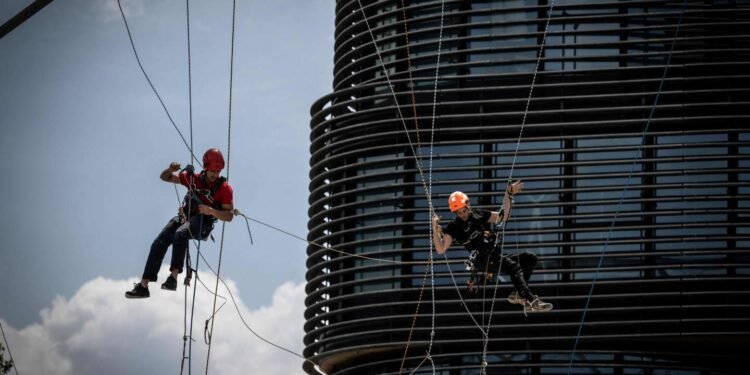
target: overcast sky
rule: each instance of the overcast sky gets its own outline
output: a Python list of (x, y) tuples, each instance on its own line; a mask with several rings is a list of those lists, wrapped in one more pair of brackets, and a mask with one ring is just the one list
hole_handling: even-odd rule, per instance
[[(136, 64), (116, 0), (56, 0), (0, 41), (0, 172), (4, 177), (0, 223), (0, 317), (20, 374), (178, 373), (182, 347), (183, 289), (171, 294), (153, 285), (149, 300), (126, 300), (123, 295), (140, 278), (150, 244), (179, 206), (174, 188), (158, 179), (159, 173), (173, 161), (188, 163), (189, 154)], [(238, 1), (229, 178), (235, 192), (235, 206), (250, 216), (306, 237), (309, 158), (309, 108), (313, 101), (331, 91), (335, 2), (327, 0)], [(254, 246), (250, 242), (244, 220), (237, 218), (226, 227), (221, 275), (231, 283), (248, 323), (267, 338), (301, 353), (306, 243), (251, 223)], [(231, 0), (192, 0), (191, 4), (191, 33), (194, 146), (199, 156), (209, 147), (220, 147), (227, 154)], [(158, 0), (122, 0), (141, 60), (179, 128), (189, 137), (187, 40), (185, 2)], [(243, 325), (230, 304), (217, 315), (211, 358), (212, 374), (286, 374), (302, 372), (300, 359), (260, 342)], [(194, 370), (204, 368), (206, 346), (202, 339), (202, 325), (209, 315), (213, 298), (199, 287), (193, 348)], [(0, 2), (0, 24), (24, 8), (31, 0), (4, 0)], [(203, 242), (202, 251), (211, 263), (217, 264), (221, 225), (214, 230), (215, 242)], [(200, 275), (213, 289), (215, 279), (206, 271)], [(166, 265), (160, 273), (160, 283), (167, 275)]]

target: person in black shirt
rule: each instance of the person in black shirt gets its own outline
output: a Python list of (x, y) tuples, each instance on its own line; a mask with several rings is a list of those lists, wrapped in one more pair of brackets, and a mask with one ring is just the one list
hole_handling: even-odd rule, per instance
[(509, 274), (515, 289), (508, 298), (509, 303), (523, 305), (525, 311), (549, 311), (553, 308), (552, 304), (543, 301), (529, 289), (528, 282), (537, 262), (537, 257), (533, 254), (528, 252), (512, 255), (503, 255), (501, 260), (500, 249), (495, 248), (496, 242), (496, 233), (490, 230), (490, 224), (503, 225), (508, 221), (512, 207), (512, 197), (523, 189), (523, 184), (520, 180), (508, 185), (503, 200), (503, 205), (500, 212), (470, 208), (469, 197), (458, 190), (449, 196), (449, 207), (456, 216), (445, 228), (440, 227), (440, 216), (434, 215), (432, 220), (433, 226), (433, 239), (438, 254), (444, 254), (454, 241), (461, 244), (470, 252), (469, 259), (465, 262), (472, 275), (468, 285), (471, 291), (474, 287), (475, 276), (480, 283), (492, 278), (500, 263), (500, 272)]

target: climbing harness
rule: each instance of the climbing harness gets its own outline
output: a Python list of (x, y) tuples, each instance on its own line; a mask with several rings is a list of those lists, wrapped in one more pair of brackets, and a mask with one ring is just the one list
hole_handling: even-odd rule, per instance
[[(218, 209), (222, 207), (214, 202), (213, 197), (220, 188), (227, 181), (223, 176), (218, 178), (214, 183), (211, 189), (197, 189), (195, 182), (194, 166), (188, 164), (182, 171), (187, 173), (187, 179), (189, 183), (188, 190), (178, 211), (180, 223), (184, 223), (194, 216), (199, 214), (198, 206), (203, 204), (207, 201), (211, 207)], [(199, 241), (203, 240), (202, 235), (203, 231), (207, 231), (212, 242), (216, 241), (211, 233), (217, 220), (216, 218), (206, 215), (202, 215), (199, 227), (201, 231), (201, 237)], [(186, 274), (183, 285), (189, 286), (194, 272), (198, 270), (191, 267), (191, 261), (189, 251), (186, 254)], [(203, 187), (208, 186), (205, 171), (202, 171), (199, 176)], [(207, 227), (203, 229), (203, 220), (208, 220)]]
[[(222, 176), (218, 177), (209, 190), (205, 187), (209, 186), (206, 176), (206, 172), (202, 171), (198, 176), (204, 189), (199, 189), (195, 183), (195, 176), (192, 165), (188, 165), (183, 171), (187, 172), (187, 178), (189, 183), (188, 190), (183, 200), (180, 210), (181, 218), (184, 220), (188, 219), (199, 213), (198, 206), (203, 205), (208, 202), (210, 206), (219, 210), (222, 206), (214, 201), (214, 196), (227, 180)], [(218, 220), (213, 217), (209, 217), (214, 223)]]

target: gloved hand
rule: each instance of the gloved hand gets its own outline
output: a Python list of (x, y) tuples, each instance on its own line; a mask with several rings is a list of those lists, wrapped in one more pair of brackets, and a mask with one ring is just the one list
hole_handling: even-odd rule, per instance
[(189, 164), (182, 170), (188, 173), (189, 175), (193, 175), (194, 173), (194, 166), (191, 164)]

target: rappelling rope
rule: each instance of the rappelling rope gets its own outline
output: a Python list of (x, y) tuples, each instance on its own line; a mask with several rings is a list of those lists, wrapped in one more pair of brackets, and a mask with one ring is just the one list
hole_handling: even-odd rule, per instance
[[(552, 12), (556, 1), (552, 0), (547, 11), (547, 18), (537, 59), (523, 116), (509, 173), (508, 180), (509, 185), (512, 181), (513, 174), (523, 134), (523, 130), (525, 125), (538, 73), (546, 42), (546, 38), (551, 20), (552, 16)], [(489, 335), (500, 278), (500, 272), (502, 268), (505, 234), (506, 225), (503, 223), (500, 235), (500, 252), (498, 268), (496, 274), (496, 280), (485, 333), (482, 353), (481, 372), (482, 375), (486, 374), (487, 360), (487, 349), (489, 341)], [(512, 196), (506, 189), (505, 194), (509, 195), (511, 202), (511, 208), (513, 203)], [(495, 242), (495, 247), (493, 247), (493, 252), (496, 247), (498, 239), (496, 235)], [(486, 264), (489, 265), (489, 258)], [(501, 205), (504, 205), (504, 199)], [(485, 284), (486, 282), (486, 273), (485, 275)], [(498, 220), (502, 219), (498, 216)]]
[[(432, 366), (433, 374), (435, 374), (435, 368), (434, 363), (431, 358), (431, 350), (434, 343), (435, 331), (435, 317), (436, 313), (435, 294), (434, 268), (433, 255), (433, 230), (431, 222), (431, 216), (435, 212), (432, 210), (428, 210), (428, 216), (430, 221), (429, 230), (429, 248), (428, 252), (429, 266), (425, 270), (425, 275), (423, 279), (418, 301), (403, 356), (399, 372), (402, 373), (421, 303), (427, 274), (429, 270), (431, 283), (431, 326), (429, 344), (425, 356), (421, 362), (412, 370), (410, 374), (415, 373), (428, 358)], [(428, 170), (428, 186), (426, 192), (429, 207), (432, 208), (432, 170), (434, 138), (434, 134), (436, 118), (436, 109), (437, 93), (444, 21), (444, 9), (445, 5), (443, 0), (441, 3), (441, 13), (438, 43), (438, 50), (436, 62), (433, 95)], [(401, 0), (405, 37), (409, 75), (412, 97), (412, 103), (418, 146), (421, 155), (421, 148), (419, 136), (418, 120), (416, 108), (416, 97), (414, 93), (414, 86), (412, 72), (412, 68), (409, 45), (406, 8), (403, 1)]]
[(371, 28), (366, 14), (362, 5), (361, 0), (357, 0), (366, 26), (367, 28), (377, 55), (389, 88), (392, 94), (395, 106), (402, 124), (405, 131), (409, 146), (415, 159), (423, 187), (424, 191), (427, 196), (430, 212), (434, 212), (428, 192), (427, 184), (421, 160), (418, 156), (419, 155), (415, 149), (408, 130), (405, 119), (402, 112), (394, 89), (385, 65), (379, 48)]
[[(195, 274), (195, 278), (209, 293), (218, 297), (225, 301), (216, 311), (211, 317), (216, 315), (221, 309), (226, 302), (226, 298), (221, 295), (216, 294), (207, 287), (200, 278), (197, 272)], [(187, 254), (186, 267), (188, 270), (191, 266), (190, 261), (189, 251)], [(191, 239), (196, 247), (198, 247), (200, 242), (196, 239)], [(177, 197), (178, 203), (181, 201), (175, 184), (175, 192)], [(185, 304), (187, 304), (187, 292), (188, 288), (186, 288), (185, 300)], [(191, 238), (192, 238), (192, 231), (188, 228)], [(185, 333), (185, 339), (187, 339), (187, 333)], [(188, 280), (186, 279), (186, 286), (190, 285), (187, 284)], [(205, 259), (201, 254), (199, 257)], [(207, 265), (209, 268), (210, 266), (208, 263)], [(184, 320), (187, 321), (187, 319)], [(187, 359), (187, 357), (184, 358)]]
[[(192, 146), (188, 143), (179, 128), (173, 120), (167, 108), (142, 65), (139, 57), (128, 25), (127, 20), (119, 0), (117, 0), (118, 6), (124, 22), (131, 46), (139, 66), (151, 88), (159, 100), (166, 114), (173, 126), (180, 136), (183, 142), (190, 152), (192, 160), (201, 167), (203, 166), (193, 152)], [(300, 354), (276, 344), (258, 334), (247, 324), (231, 291), (227, 285), (211, 267), (202, 254), (198, 252), (196, 262), (197, 266), (198, 259), (203, 259), (209, 269), (217, 276), (217, 280), (220, 280), (230, 294), (231, 299), (240, 318), (247, 329), (262, 341), (270, 345), (294, 355), (313, 365), (314, 369), (320, 374), (325, 375), (327, 374), (320, 369), (319, 365), (306, 358)], [(230, 79), (230, 123), (229, 127), (231, 132), (231, 76)], [(231, 133), (228, 134), (228, 142), (231, 146)], [(175, 190), (179, 203), (179, 195), (175, 184)], [(218, 312), (214, 306), (214, 312), (211, 318)], [(227, 178), (229, 173), (228, 162), (227, 164)], [(194, 292), (193, 303), (193, 307), (195, 303), (195, 294)], [(200, 248), (200, 240), (198, 240), (197, 247)], [(222, 246), (223, 244), (223, 231), (222, 229)], [(233, 22), (233, 36), (234, 34), (234, 20)], [(229, 146), (227, 152), (229, 158)], [(235, 214), (240, 213), (236, 209)], [(232, 47), (232, 56), (233, 54), (233, 46)], [(249, 226), (248, 224), (248, 234), (249, 232)], [(218, 295), (213, 293), (215, 297)], [(191, 329), (191, 337), (192, 335), (192, 327)], [(192, 343), (192, 337), (190, 339)]]
[[(430, 146), (429, 150), (428, 177), (429, 178), (427, 196), (429, 206), (432, 208), (432, 173), (434, 150), (434, 138), (436, 119), (437, 96), (439, 73), (441, 58), (444, 26), (445, 4), (445, 0), (441, 0), (441, 12), (438, 42), (438, 51), (436, 60), (435, 77), (433, 83), (433, 98), (431, 118)], [(431, 351), (434, 343), (436, 320), (435, 286), (434, 273), (434, 264), (432, 248), (434, 247), (433, 239), (432, 214), (434, 214), (434, 209), (431, 209), (430, 215), (429, 236), (430, 248), (428, 257), (431, 277), (431, 284), (432, 306), (430, 340), (425, 358), (429, 360), (431, 364), (433, 375), (434, 375), (436, 370), (434, 361), (432, 360)], [(418, 370), (421, 364), (412, 371), (412, 374)]]
[[(326, 375), (319, 367), (318, 365), (292, 350), (286, 348), (274, 343), (267, 339), (266, 339), (253, 330), (245, 320), (243, 315), (240, 310), (236, 300), (226, 282), (218, 276), (216, 272), (206, 258), (201, 254), (197, 255), (204, 261), (205, 265), (213, 275), (217, 277), (228, 292), (238, 314), (238, 315), (245, 326), (250, 332), (262, 341), (277, 348), (299, 357), (308, 362), (311, 363), (319, 374)], [(200, 279), (196, 275), (196, 278), (209, 293), (214, 294)], [(220, 295), (215, 294), (220, 298), (226, 301), (226, 298)], [(215, 313), (216, 314), (223, 307), (224, 302)], [(205, 331), (203, 335), (206, 335)]]
[(592, 282), (582, 315), (572, 350), (567, 372), (570, 374), (585, 320), (600, 269), (602, 265), (604, 257), (620, 211), (633, 176), (637, 160), (639, 159), (642, 152), (644, 141), (647, 134), (659, 100), (671, 61), (678, 34), (682, 24), (683, 17), (688, 0), (684, 0), (682, 6), (676, 28), (656, 95), (643, 131), (641, 137), (639, 145), (634, 155), (630, 170), (610, 227), (606, 237), (604, 245), (601, 251), (597, 267), (593, 277)]
[[(188, 68), (188, 86), (189, 108), (190, 146), (190, 153), (192, 159), (194, 154), (193, 139), (193, 122), (192, 99), (192, 76), (190, 26), (190, 7), (189, 0), (186, 0), (186, 24)], [(194, 285), (191, 303), (191, 309), (189, 331), (189, 335), (183, 335), (183, 355), (181, 367), (181, 375), (185, 358), (184, 354), (185, 348), (186, 338), (189, 340), (188, 345), (188, 374), (191, 374), (192, 368), (192, 347), (193, 337), (192, 339), (197, 284)], [(191, 182), (189, 187), (188, 212), (185, 217), (186, 222), (190, 221), (187, 217), (192, 209), (194, 189), (194, 183)], [(186, 274), (189, 280), (192, 276), (192, 266), (189, 253), (189, 246), (186, 252), (187, 267)], [(196, 249), (197, 255), (195, 269), (197, 281), (197, 272), (199, 267), (200, 249), (200, 244), (201, 238), (199, 238), (196, 245)], [(189, 285), (185, 285), (185, 306), (187, 306), (187, 296)], [(202, 216), (199, 225), (199, 236), (202, 236)], [(189, 231), (191, 231), (189, 223), (188, 225)], [(190, 233), (191, 239), (194, 233)], [(185, 311), (185, 319), (187, 315), (187, 311)], [(189, 177), (194, 179), (194, 175)]]
[(302, 237), (262, 221), (248, 216), (236, 209), (234, 211), (234, 215), (243, 217), (247, 221), (252, 221), (266, 227), (282, 233), (311, 245), (321, 248), (321, 249), (356, 258), (375, 261), (383, 263), (406, 265), (427, 265), (429, 262), (419, 261), (400, 261), (376, 258), (358, 254), (351, 253), (320, 244), (314, 241), (310, 241)]
[[(419, 120), (416, 107), (416, 101), (415, 88), (413, 80), (411, 59), (409, 43), (409, 37), (406, 6), (404, 0), (400, 0), (402, 15), (403, 19), (405, 47), (406, 51), (409, 88), (411, 93), (412, 109), (415, 129), (416, 133), (417, 151), (419, 152), (418, 159), (422, 161), (422, 150), (419, 131)], [(426, 283), (427, 277), (431, 268), (428, 265), (425, 270), (416, 304), (415, 312), (412, 319), (412, 323), (409, 331), (405, 348), (400, 367), (399, 374), (402, 373), (408, 351), (420, 309)], [(429, 200), (430, 192), (426, 192)], [(433, 300), (434, 302), (434, 293)]]
[[(302, 237), (257, 219), (248, 216), (236, 209), (235, 208), (234, 215), (243, 217), (247, 221), (251, 221), (299, 240), (311, 245), (319, 247), (325, 250), (356, 258), (365, 259), (385, 263), (405, 265), (429, 265), (429, 262), (415, 261), (394, 261), (370, 257), (362, 255), (349, 253), (338, 249), (323, 245), (313, 241), (310, 241)], [(466, 304), (462, 298), (458, 287), (454, 280), (454, 285), (461, 301), (462, 305), (466, 308)], [(471, 313), (467, 310), (472, 320), (479, 330), (484, 331), (480, 324), (476, 321)], [(450, 267), (448, 267), (448, 271), (451, 276), (451, 278), (455, 280), (455, 278)], [(446, 264), (450, 264), (450, 262), (444, 254)]]
[[(231, 154), (231, 136), (232, 114), (232, 99), (234, 55), (236, 11), (236, 0), (232, 0), (232, 13), (230, 61), (229, 90), (228, 122), (227, 131), (227, 146), (226, 169), (226, 179), (228, 184), (229, 178)], [(208, 374), (209, 366), (209, 362), (212, 345), (211, 338), (213, 334), (215, 320), (214, 317), (216, 313), (216, 293), (218, 292), (219, 280), (223, 250), (226, 222), (222, 220), (222, 227), (219, 254), (216, 274), (217, 278), (214, 293), (214, 297), (210, 327), (208, 334), (208, 347), (206, 359), (206, 375)]]
[(412, 109), (414, 121), (416, 139), (417, 143), (417, 149), (419, 152), (420, 161), (422, 154), (420, 138), (419, 121), (417, 112), (416, 103), (415, 86), (413, 80), (412, 66), (409, 42), (409, 37), (407, 17), (406, 7), (404, 1), (405, 0), (400, 0), (400, 2), (403, 20), (405, 44), (407, 63), (408, 79), (411, 95)]
[[(488, 336), (489, 329), (491, 325), (491, 319), (494, 309), (494, 304), (496, 297), (499, 280), (499, 270), (502, 264), (502, 255), (504, 244), (504, 240), (505, 226), (503, 226), (502, 233), (503, 239), (501, 242), (500, 264), (498, 266), (498, 275), (492, 302), (486, 331), (480, 326), (478, 324), (469, 310), (468, 307), (463, 299), (459, 290), (453, 274), (448, 264), (448, 269), (459, 297), (471, 318), (483, 334), (484, 344), (482, 358), (482, 373), (485, 373), (486, 363), (486, 351), (489, 337)], [(546, 39), (546, 35), (550, 24), (552, 10), (554, 6), (554, 0), (551, 3), (548, 15), (542, 42), (531, 84), (530, 91), (525, 110), (514, 155), (508, 181), (511, 181), (513, 169), (515, 165), (522, 137), (522, 134), (529, 108), (534, 86)], [(374, 44), (387, 79), (393, 93), (394, 101), (396, 97), (389, 79), (377, 46), (374, 41), (374, 37), (368, 23), (367, 25)], [(441, 38), (442, 36), (442, 13), (441, 15)], [(444, 254), (447, 265), (448, 261), (447, 255)], [(358, 1), (361, 9), (362, 9), (362, 4)], [(433, 122), (434, 120), (434, 106), (433, 108)], [(367, 23), (366, 15), (365, 18), (365, 22)], [(364, 10), (362, 10), (363, 16), (364, 14)], [(432, 158), (432, 151), (430, 156)], [(421, 173), (421, 167), (420, 169), (420, 175)], [(426, 189), (424, 190), (428, 191), (430, 190)], [(430, 225), (430, 231), (432, 228)], [(401, 115), (400, 110), (399, 113)]]
[(167, 116), (170, 122), (173, 126), (185, 145), (191, 151), (191, 160), (200, 165), (200, 161), (198, 159), (192, 152), (192, 147), (188, 143), (179, 128), (176, 124), (168, 110), (164, 102), (150, 79), (143, 66), (138, 55), (128, 23), (125, 14), (121, 5), (120, 0), (117, 0), (118, 7), (122, 17), (129, 39), (133, 51), (138, 65), (149, 85), (159, 101)]
[[(358, 0), (359, 7), (370, 36), (385, 77), (393, 97), (399, 117), (405, 130), (408, 142), (416, 161), (420, 176), (428, 202), (430, 212), (434, 214), (435, 211), (432, 205), (431, 194), (428, 194), (429, 190), (426, 185), (425, 179), (421, 163), (417, 153), (414, 149), (403, 114), (400, 109), (395, 91), (391, 82), (380, 52), (373, 33), (368, 21), (367, 16), (362, 5), (361, 0)], [(461, 294), (452, 271), (446, 253), (444, 257), (448, 270), (461, 303), (469, 314), (471, 319), (480, 331), (485, 335), (484, 330), (477, 322), (469, 310), (468, 307)], [(436, 109), (433, 108), (433, 115)]]

